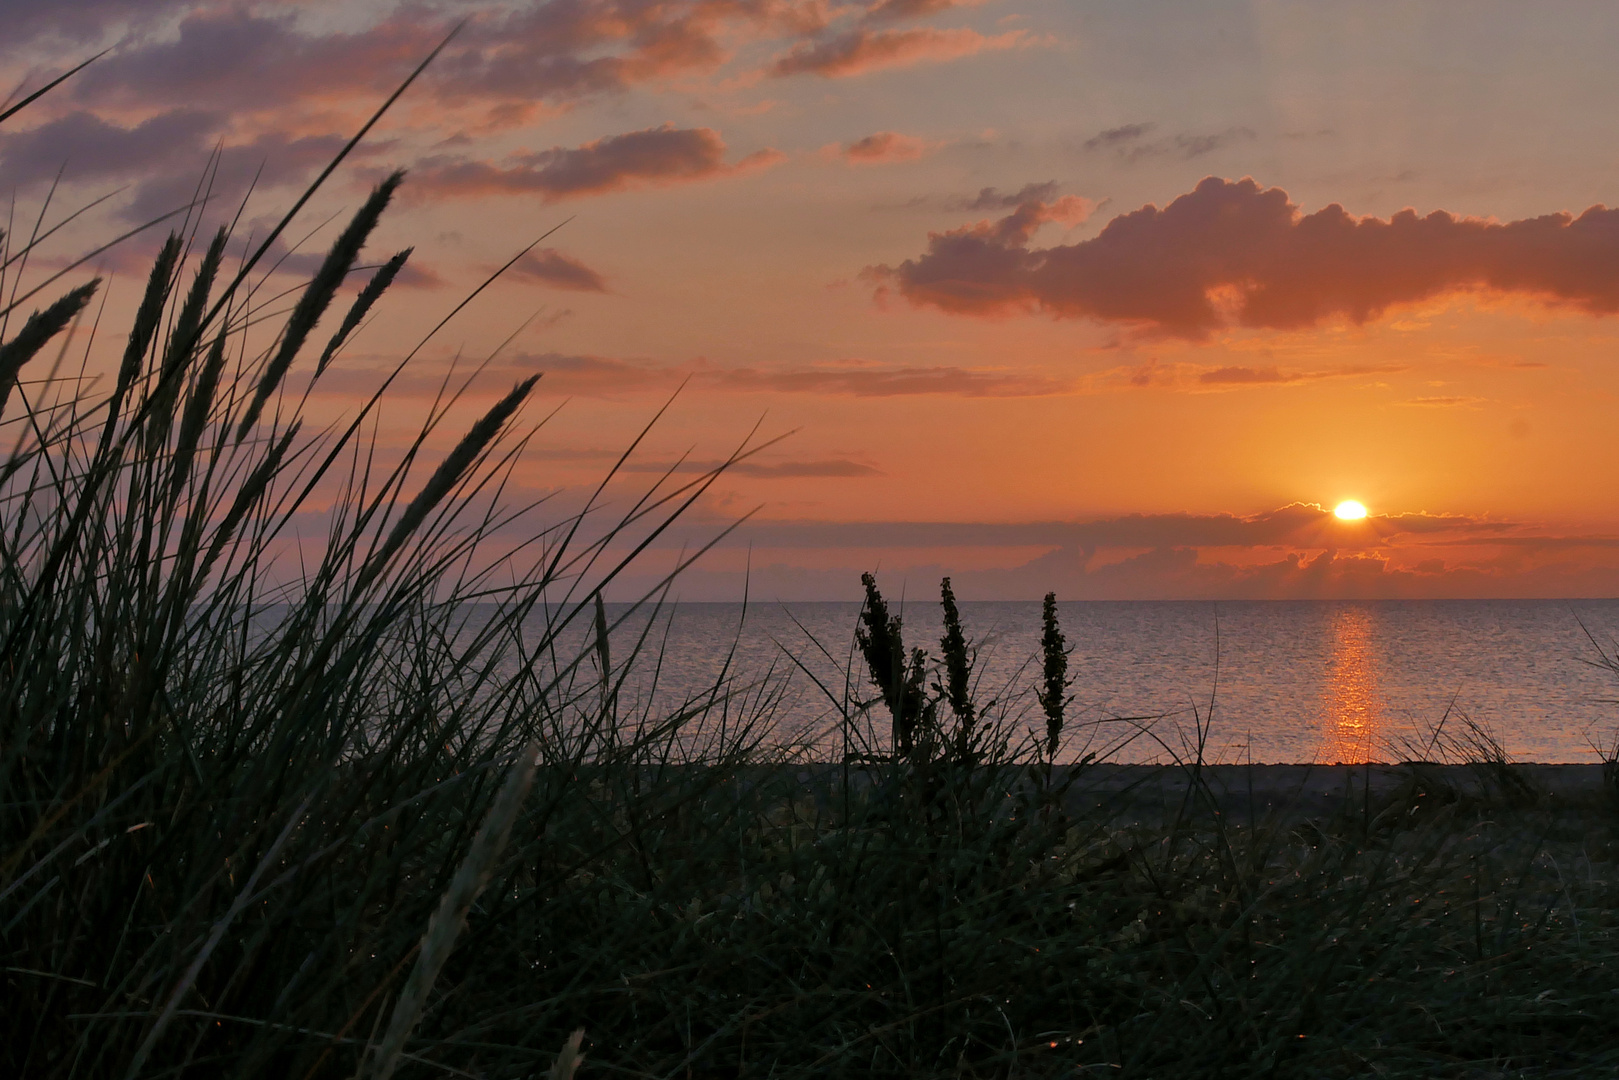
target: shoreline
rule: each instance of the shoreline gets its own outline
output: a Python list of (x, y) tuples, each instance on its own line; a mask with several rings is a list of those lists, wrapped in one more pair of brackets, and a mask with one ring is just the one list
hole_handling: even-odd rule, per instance
[(1457, 764), (1407, 763), (1186, 765), (1100, 763), (1087, 766), (1075, 780), (1066, 800), (1072, 810), (1107, 810), (1111, 816), (1156, 819), (1177, 813), (1186, 800), (1195, 773), (1223, 816), (1245, 819), (1308, 819), (1384, 806), (1403, 793), (1410, 794), (1414, 784), (1424, 792), (1483, 802), (1532, 803), (1553, 807), (1591, 804), (1608, 796), (1603, 764), (1490, 763)]

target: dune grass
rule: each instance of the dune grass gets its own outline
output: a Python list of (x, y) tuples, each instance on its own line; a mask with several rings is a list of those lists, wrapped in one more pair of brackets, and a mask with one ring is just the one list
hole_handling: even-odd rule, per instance
[[(499, 497), (525, 441), (515, 426), (533, 381), (514, 387), (457, 441), (440, 440), (441, 402), (404, 458), (384, 466), (364, 432), (378, 398), (342, 427), (308, 433), (287, 381), (350, 280), (395, 179), (362, 205), (288, 313), (277, 321), (227, 232), (203, 237), (190, 222), (160, 249), (110, 387), (77, 376), (68, 327), (94, 325), (94, 283), (79, 284), (23, 319), (18, 278), (33, 241), (10, 243), (0, 375), (6, 454), (0, 472), (0, 946), (4, 953), (0, 1073), (17, 1077), (1120, 1076), (1578, 1075), (1619, 1066), (1610, 1023), (1619, 1010), (1611, 807), (1554, 807), (1537, 792), (1473, 801), (1419, 771), (1394, 803), (1306, 824), (1229, 822), (1203, 790), (1171, 824), (1144, 826), (1076, 799), (1085, 768), (1065, 752), (1066, 652), (1050, 600), (1032, 697), (979, 692), (969, 633), (945, 583), (945, 635), (936, 658), (913, 646), (871, 577), (856, 643), (862, 666), (826, 694), (845, 753), (812, 761), (774, 739), (787, 668), (749, 680), (729, 671), (692, 699), (653, 707), (619, 692), (632, 665), (657, 662), (648, 637), (614, 657), (600, 591), (627, 565), (610, 554), (663, 530), (715, 476), (656, 486), (601, 528), (579, 515), (548, 521)], [(400, 252), (368, 278), (314, 366), (326, 370), (407, 257)], [(531, 522), (527, 546), (506, 542), (518, 522)], [(306, 520), (323, 521), (323, 537), (292, 534)]]

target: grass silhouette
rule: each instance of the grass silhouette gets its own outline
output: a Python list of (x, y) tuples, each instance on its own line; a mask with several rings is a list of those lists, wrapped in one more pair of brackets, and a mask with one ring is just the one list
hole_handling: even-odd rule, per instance
[[(0, 417), (10, 445), (0, 472), (0, 937), (5, 956), (0, 1071), (15, 1077), (763, 1076), (1580, 1076), (1619, 1066), (1610, 1031), (1619, 981), (1611, 808), (1556, 808), (1513, 775), (1497, 745), (1472, 739), (1500, 799), (1475, 798), (1420, 770), (1395, 800), (1322, 820), (1234, 823), (1198, 779), (1188, 813), (1145, 823), (1081, 799), (1087, 758), (1060, 760), (1070, 679), (1053, 596), (1045, 602), (1035, 731), (1013, 697), (977, 694), (972, 641), (946, 581), (940, 657), (911, 648), (871, 575), (855, 644), (865, 668), (824, 690), (847, 754), (813, 761), (771, 739), (786, 671), (748, 680), (727, 668), (704, 692), (657, 709), (618, 693), (651, 638), (615, 652), (600, 592), (633, 564), (614, 554), (664, 531), (719, 474), (656, 487), (600, 530), (579, 514), (533, 524), (535, 543), (513, 550), (499, 538), (535, 511), (500, 501), (525, 439), (514, 428), (534, 380), (513, 387), (419, 480), (446, 408), (438, 405), (401, 461), (384, 467), (361, 433), (382, 392), (346, 426), (308, 435), (286, 380), (335, 302), (399, 180), (394, 176), (363, 204), (268, 342), (252, 328), (265, 312), (248, 272), (269, 241), (230, 275), (228, 230), (199, 245), (194, 218), (161, 245), (108, 391), (62, 373), (64, 347), (43, 379), (22, 379), (87, 311), (97, 284), (84, 282), (12, 326), (30, 295), (13, 277), (0, 346)], [(408, 250), (374, 272), (314, 364), (317, 379), (395, 278)], [(290, 582), (275, 569), (296, 517), (321, 500), (328, 532)], [(38, 237), (5, 251), (14, 275)]]

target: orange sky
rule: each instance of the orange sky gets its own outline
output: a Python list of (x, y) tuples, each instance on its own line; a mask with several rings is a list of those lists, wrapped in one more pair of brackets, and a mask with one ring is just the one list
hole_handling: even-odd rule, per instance
[[(689, 452), (688, 466), (720, 460), (749, 435), (791, 434), (722, 479), (656, 557), (666, 560), (748, 511), (756, 515), (682, 583), (685, 598), (736, 598), (747, 566), (754, 597), (854, 598), (864, 568), (923, 590), (946, 572), (972, 597), (1470, 596), (1619, 596), (1619, 440), (1614, 439), (1619, 331), (1619, 170), (1619, 96), (1611, 76), (1619, 13), (1611, 4), (1370, 3), (1132, 4), (1004, 0), (557, 0), (544, 4), (220, 3), (15, 0), (0, 74), (27, 90), (102, 46), (113, 51), (0, 132), (0, 185), (28, 215), (62, 169), (61, 207), (120, 192), (57, 239), (60, 258), (189, 198), (211, 149), (221, 147), (217, 194), (230, 209), (262, 166), (246, 228), (273, 216), (456, 19), (471, 21), (290, 235), (311, 237), (283, 266), (300, 273), (336, 227), (317, 228), (393, 165), (411, 169), (404, 196), (373, 244), (377, 257), (414, 244), (411, 276), (319, 385), (315, 411), (338, 416), (467, 291), (537, 235), (568, 222), (434, 341), (387, 415), (383, 440), (400, 446), (457, 355), (475, 364), (519, 331), (473, 385), (468, 414), (533, 370), (545, 371), (532, 418), (555, 409), (520, 474), (527, 491), (571, 493), (594, 481), (677, 386), (686, 385), (626, 474), (625, 492)], [(110, 255), (112, 324), (130, 307), (155, 237)], [(1351, 527), (1327, 516), (1340, 498), (1365, 501), (1373, 518)]]

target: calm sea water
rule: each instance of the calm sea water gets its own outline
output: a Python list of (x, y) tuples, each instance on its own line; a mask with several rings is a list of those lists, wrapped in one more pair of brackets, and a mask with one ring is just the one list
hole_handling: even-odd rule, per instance
[[(1070, 754), (1087, 745), (1120, 761), (1160, 761), (1188, 746), (1201, 722), (1207, 729), (1207, 758), (1272, 763), (1392, 760), (1410, 756), (1449, 711), (1445, 732), (1464, 730), (1463, 715), (1487, 731), (1518, 761), (1596, 762), (1594, 746), (1611, 747), (1619, 724), (1619, 677), (1590, 663), (1598, 656), (1586, 630), (1612, 652), (1619, 635), (1619, 601), (1077, 602), (1060, 605), (1060, 622), (1073, 650)], [(629, 698), (664, 703), (698, 693), (718, 676), (731, 650), (731, 670), (750, 681), (772, 672), (789, 680), (775, 719), (779, 732), (824, 731), (836, 712), (815, 679), (841, 697), (847, 682), (856, 698), (873, 696), (863, 677), (846, 680), (859, 606), (846, 603), (751, 605), (686, 603), (668, 610), (651, 638), (663, 654), (655, 688), (648, 663), (624, 690)], [(999, 699), (1033, 723), (1040, 613), (1037, 602), (963, 603), (962, 619), (979, 652), (980, 700)], [(940, 631), (938, 605), (911, 603), (903, 608), (906, 642), (937, 652)], [(612, 637), (619, 657), (644, 619), (631, 618)]]

